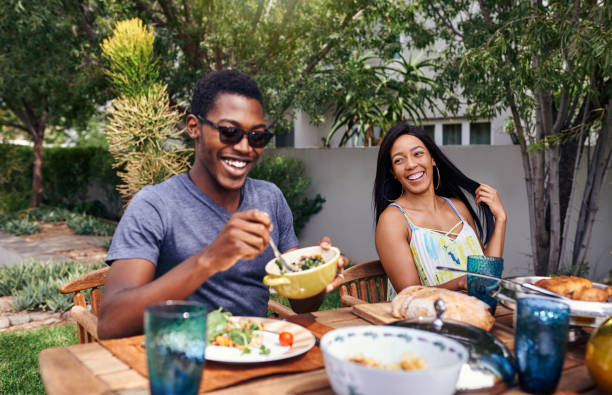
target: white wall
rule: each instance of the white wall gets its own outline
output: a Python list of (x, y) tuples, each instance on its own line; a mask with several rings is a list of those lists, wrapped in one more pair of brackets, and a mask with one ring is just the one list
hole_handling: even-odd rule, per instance
[[(304, 149), (282, 148), (266, 151), (289, 157), (293, 157), (304, 160), (307, 174), (312, 180), (310, 194), (320, 193), (326, 200), (322, 211), (311, 218), (300, 235), (300, 244), (304, 246), (316, 244), (325, 234), (354, 262), (361, 262), (377, 258), (373, 239), (374, 231), (372, 197), (378, 147), (367, 148)], [(528, 217), (528, 207), (519, 146), (501, 145), (497, 146), (443, 146), (442, 149), (457, 166), (473, 179), (490, 184), (498, 190), (508, 214), (508, 222), (504, 256), (505, 260), (504, 276), (532, 274), (533, 270), (530, 261), (530, 235)], [(612, 267), (612, 206), (612, 181), (608, 182), (602, 193), (599, 215), (594, 226), (590, 253), (588, 259), (592, 268), (591, 275), (592, 279), (602, 279)]]
[[(333, 122), (332, 114), (328, 114), (326, 122), (319, 125), (313, 125), (310, 121), (310, 117), (306, 114), (300, 111), (296, 111), (296, 116), (294, 122), (294, 146), (298, 148), (319, 147), (323, 147), (322, 139), (325, 139), (331, 129)], [(339, 141), (336, 135), (336, 138), (332, 139), (332, 146), (337, 146)]]

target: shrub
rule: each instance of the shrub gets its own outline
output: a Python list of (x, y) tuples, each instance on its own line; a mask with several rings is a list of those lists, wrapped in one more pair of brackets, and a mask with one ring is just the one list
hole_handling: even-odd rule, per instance
[(41, 207), (29, 210), (28, 215), (31, 219), (43, 222), (52, 223), (57, 223), (65, 221), (71, 213), (68, 210), (61, 208), (46, 206), (41, 206)]
[(13, 234), (17, 236), (23, 235), (27, 235), (39, 232), (40, 229), (38, 224), (36, 222), (32, 222), (27, 219), (23, 218), (15, 218), (9, 219), (8, 217), (4, 217), (4, 219), (0, 220), (0, 229), (6, 232)]
[(73, 230), (75, 234), (84, 235), (112, 236), (116, 226), (112, 224), (91, 216), (80, 214), (71, 213), (66, 219), (67, 226)]
[(311, 182), (310, 178), (305, 176), (305, 167), (303, 162), (294, 158), (287, 158), (277, 155), (263, 156), (258, 163), (252, 170), (249, 176), (253, 178), (269, 181), (277, 185), (283, 193), (292, 211), (295, 231), (298, 235), (305, 225), (311, 216), (319, 212), (322, 208), (325, 199), (318, 194), (313, 199), (306, 196), (306, 192)]
[(102, 246), (104, 249), (109, 250), (110, 246), (112, 242), (112, 239), (109, 239), (105, 241), (104, 242)]
[(39, 262), (22, 263), (17, 265), (0, 267), (0, 296), (12, 295), (14, 299), (14, 309), (20, 310), (66, 311), (72, 306), (72, 296), (59, 293), (58, 288), (62, 283), (80, 276), (90, 271), (105, 267), (103, 263), (86, 266), (70, 261), (45, 263)]
[[(47, 205), (60, 206), (72, 209), (84, 210), (93, 215), (103, 215), (114, 219), (118, 217), (117, 207), (121, 208), (121, 201), (115, 186), (119, 181), (116, 172), (112, 167), (113, 159), (109, 152), (100, 147), (49, 147), (44, 149), (43, 160), (43, 202)], [(33, 158), (32, 147), (7, 144), (0, 144), (0, 212), (7, 213), (16, 212), (28, 207), (32, 184), (32, 164)], [(87, 201), (92, 193), (108, 204), (101, 207), (100, 203)]]
[(25, 209), (29, 206), (30, 198), (30, 193), (25, 191), (5, 191), (0, 193), (0, 213), (11, 213), (19, 211)]
[(110, 150), (115, 160), (115, 165), (123, 168), (119, 173), (123, 183), (118, 186), (119, 193), (126, 200), (130, 200), (144, 185), (157, 184), (169, 178), (173, 175), (182, 173), (188, 169), (185, 150), (172, 142), (180, 139), (182, 131), (176, 127), (181, 123), (182, 115), (175, 107), (171, 106), (166, 86), (158, 82), (159, 71), (154, 52), (154, 32), (138, 18), (117, 22), (111, 36), (103, 41), (102, 48), (104, 57), (108, 62), (107, 74), (111, 77), (113, 87), (119, 96), (115, 98), (109, 111), (109, 122), (105, 131)]

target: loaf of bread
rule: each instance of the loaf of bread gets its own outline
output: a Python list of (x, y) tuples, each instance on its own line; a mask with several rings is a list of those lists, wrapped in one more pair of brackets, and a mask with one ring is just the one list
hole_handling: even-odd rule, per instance
[(589, 279), (573, 276), (557, 276), (549, 278), (538, 280), (535, 285), (549, 290), (564, 296), (577, 300), (604, 302), (609, 298), (612, 292), (609, 286), (602, 289), (593, 287), (592, 283)]
[(426, 317), (435, 318), (436, 314), (434, 303), (437, 299), (442, 299), (446, 306), (446, 311), (441, 318), (444, 320), (454, 320), (468, 323), (488, 331), (492, 328), (495, 320), (491, 313), (487, 304), (476, 298), (462, 293), (434, 287), (412, 286), (404, 289), (394, 298), (391, 304), (392, 311), (392, 315), (397, 318), (409, 318)]

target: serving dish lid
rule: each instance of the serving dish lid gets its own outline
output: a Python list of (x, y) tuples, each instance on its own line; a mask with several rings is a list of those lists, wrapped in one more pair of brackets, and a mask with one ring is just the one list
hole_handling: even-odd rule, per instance
[(387, 325), (414, 328), (440, 334), (454, 339), (466, 347), (469, 352), (468, 361), (462, 370), (457, 385), (457, 390), (462, 392), (494, 387), (505, 387), (514, 380), (515, 372), (515, 364), (513, 355), (503, 342), (492, 334), (482, 329), (466, 323), (452, 320), (444, 320), (441, 326), (436, 323), (434, 319), (421, 317), (416, 319), (407, 319), (394, 322)]
[[(562, 301), (569, 306), (570, 312), (570, 325), (590, 327), (597, 327), (603, 323), (608, 317), (612, 316), (612, 303), (609, 298), (607, 302), (598, 302), (575, 300), (570, 299)], [(514, 310), (516, 305), (517, 298), (532, 295), (544, 298), (548, 297), (529, 292), (525, 289), (508, 282), (502, 282), (499, 288), (492, 295), (503, 305), (508, 308)], [(507, 278), (516, 282), (533, 284), (541, 279), (547, 279), (551, 277), (543, 276), (519, 276)], [(595, 282), (593, 282), (593, 287), (604, 289), (607, 285)]]

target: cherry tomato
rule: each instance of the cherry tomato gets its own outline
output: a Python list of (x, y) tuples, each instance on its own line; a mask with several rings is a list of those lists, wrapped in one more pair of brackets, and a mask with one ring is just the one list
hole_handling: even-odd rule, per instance
[(279, 335), (279, 341), (281, 346), (291, 346), (293, 343), (293, 337), (292, 333), (288, 332), (281, 332)]

